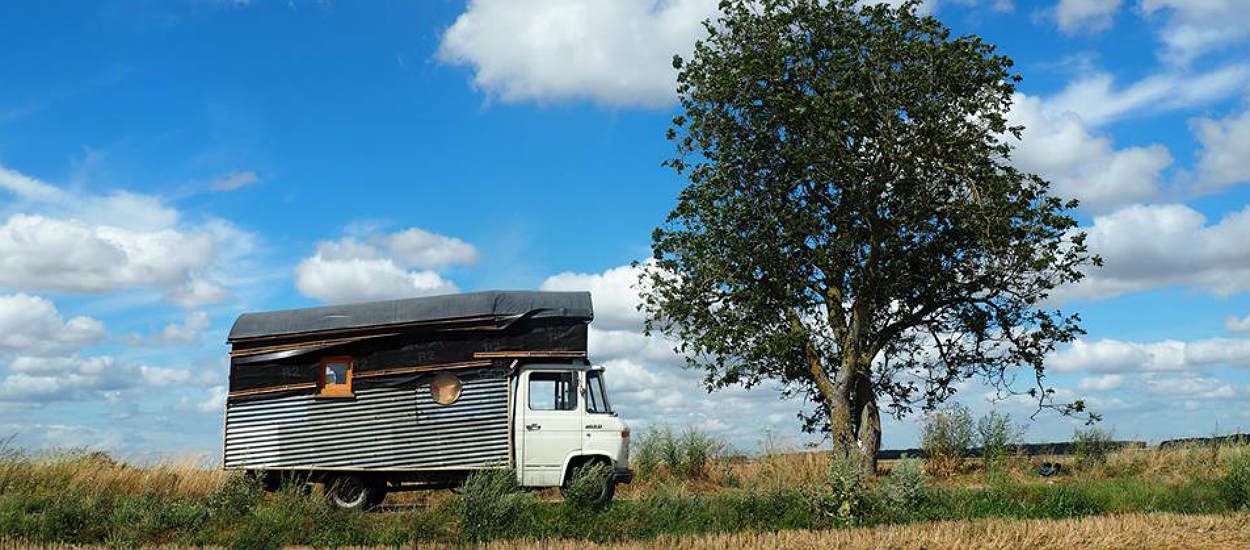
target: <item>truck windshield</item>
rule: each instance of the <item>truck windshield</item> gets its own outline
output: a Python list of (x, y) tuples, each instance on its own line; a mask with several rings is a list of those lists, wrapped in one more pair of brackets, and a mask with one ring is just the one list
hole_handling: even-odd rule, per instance
[(609, 403), (603, 378), (603, 371), (595, 370), (587, 371), (587, 413), (604, 413), (611, 414), (612, 410)]

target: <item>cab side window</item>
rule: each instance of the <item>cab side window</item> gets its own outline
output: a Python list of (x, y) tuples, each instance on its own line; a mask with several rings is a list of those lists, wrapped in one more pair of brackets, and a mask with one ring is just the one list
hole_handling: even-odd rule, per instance
[(575, 373), (569, 372), (533, 372), (529, 374), (528, 390), (529, 410), (575, 410), (577, 405), (577, 390)]

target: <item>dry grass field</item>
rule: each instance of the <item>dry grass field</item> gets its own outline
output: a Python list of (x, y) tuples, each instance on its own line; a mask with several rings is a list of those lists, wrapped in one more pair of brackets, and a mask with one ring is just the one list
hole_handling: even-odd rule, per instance
[[(496, 541), (480, 547), (486, 550), (613, 550), (673, 548), (700, 550), (740, 549), (747, 550), (810, 550), (819, 548), (849, 550), (1000, 550), (1008, 549), (1035, 550), (1123, 550), (1134, 549), (1183, 550), (1244, 550), (1250, 546), (1250, 515), (1244, 514), (1194, 516), (1173, 514), (1131, 514), (1113, 516), (1060, 520), (1014, 520), (988, 519), (971, 521), (933, 522), (894, 526), (819, 531), (801, 530), (759, 533), (755, 532), (692, 536), (666, 536), (654, 540), (599, 544), (576, 540), (550, 541)], [(60, 550), (85, 550), (99, 547), (62, 544), (39, 545), (12, 541), (0, 541), (0, 548)], [(458, 548), (450, 545), (423, 546), (419, 548)]]
[(0, 548), (51, 548), (220, 546), (234, 548), (275, 548), (291, 545), (372, 548), (453, 548), (458, 544), (487, 541), (487, 548), (778, 548), (919, 549), (1225, 548), (1250, 549), (1250, 446), (1189, 445), (1163, 449), (1122, 449), (1059, 477), (1041, 478), (1034, 471), (1035, 463), (1051, 458), (1014, 456), (989, 469), (978, 460), (967, 460), (954, 475), (918, 478), (919, 492), (902, 499), (907, 467), (922, 477), (914, 462), (882, 462), (878, 478), (864, 480), (849, 501), (831, 501), (829, 455), (821, 452), (778, 453), (756, 458), (712, 458), (695, 469), (657, 466), (618, 491), (618, 503), (591, 511), (561, 502), (558, 493), (431, 492), (390, 495), (383, 513), (333, 511), (318, 495), (293, 488), (268, 496), (243, 477), (192, 461), (130, 466), (99, 453), (28, 454), (11, 450), (0, 453)]

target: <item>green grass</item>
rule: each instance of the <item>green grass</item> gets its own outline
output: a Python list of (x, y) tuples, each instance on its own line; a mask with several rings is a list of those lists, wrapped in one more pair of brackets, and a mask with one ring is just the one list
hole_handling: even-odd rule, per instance
[[(0, 460), (0, 537), (40, 543), (104, 543), (124, 548), (144, 544), (218, 545), (236, 548), (275, 548), (293, 543), (321, 547), (348, 545), (408, 545), (432, 542), (462, 543), (505, 538), (548, 539), (561, 538), (612, 541), (650, 539), (658, 536), (840, 527), (858, 525), (981, 518), (1066, 518), (1129, 512), (1222, 513), (1250, 507), (1250, 446), (1209, 454), (1174, 455), (1189, 460), (1212, 460), (1213, 468), (1185, 470), (1124, 460), (1109, 465), (1127, 464), (1132, 467), (1060, 478), (1052, 483), (1038, 478), (991, 474), (944, 483), (926, 477), (918, 462), (897, 464), (894, 476), (834, 486), (830, 481), (770, 490), (724, 487), (695, 494), (678, 485), (656, 488), (600, 508), (541, 500), (537, 494), (518, 491), (509, 471), (475, 477), (460, 496), (415, 509), (382, 513), (349, 513), (331, 509), (317, 493), (290, 486), (274, 494), (266, 494), (244, 476), (173, 470), (156, 475), (128, 466), (77, 458)], [(1128, 475), (1128, 471), (1167, 469), (1166, 476)], [(212, 483), (188, 478), (212, 474)], [(840, 470), (834, 467), (826, 475), (833, 479)]]

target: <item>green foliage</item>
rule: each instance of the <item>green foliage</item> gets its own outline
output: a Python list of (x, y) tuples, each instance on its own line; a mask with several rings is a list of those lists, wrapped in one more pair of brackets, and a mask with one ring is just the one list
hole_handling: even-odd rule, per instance
[(481, 470), (469, 476), (465, 483), (456, 508), (460, 519), (461, 537), (464, 541), (477, 542), (497, 538), (512, 531), (513, 527), (536, 501), (532, 496), (519, 492), (514, 470), (508, 469)]
[(1242, 509), (1250, 507), (1250, 446), (1240, 445), (1228, 455), (1227, 473), (1219, 480), (1220, 493), (1231, 508), (1235, 509)]
[(595, 461), (575, 469), (564, 492), (564, 502), (575, 509), (594, 509), (599, 508), (606, 504), (603, 496), (611, 471), (610, 465), (602, 461)]
[(982, 457), (988, 470), (993, 470), (1001, 467), (1010, 454), (1013, 447), (1017, 445), (1022, 434), (1022, 429), (1013, 424), (1010, 414), (991, 411), (978, 419), (976, 426), (978, 441), (981, 448)]
[(714, 461), (728, 455), (729, 446), (723, 440), (693, 427), (687, 427), (679, 433), (667, 426), (649, 428), (633, 445), (631, 451), (631, 462), (641, 477), (670, 475), (683, 479), (706, 479), (710, 476)]
[(1083, 411), (1083, 403), (1053, 403), (1054, 392), (1043, 387), (1046, 353), (1080, 335), (1079, 317), (1041, 306), (1054, 287), (1079, 280), (1092, 258), (1068, 202), (1050, 194), (1049, 183), (1004, 163), (1022, 129), (1007, 122), (1017, 80), (1012, 61), (976, 35), (954, 37), (938, 19), (916, 13), (916, 2), (896, 7), (853, 0), (725, 0), (689, 59), (674, 58), (681, 111), (667, 133), (677, 152), (666, 164), (689, 182), (663, 224), (653, 232), (652, 259), (643, 265), (640, 285), (647, 330), (668, 334), (690, 367), (702, 371), (708, 390), (774, 381), (816, 408), (803, 413), (805, 430), (828, 430), (841, 454), (879, 445), (879, 409), (905, 415), (918, 405), (930, 411), (951, 397), (954, 383), (977, 375), (1008, 392), (1016, 370), (1034, 374), (1039, 387), (1026, 391), (1042, 405), (1072, 414)]
[(234, 517), (248, 514), (258, 501), (263, 491), (259, 480), (255, 477), (239, 472), (234, 472), (208, 496), (208, 507), (211, 514), (227, 517)]
[(1086, 469), (1105, 464), (1109, 455), (1116, 448), (1113, 441), (1113, 434), (1109, 431), (1096, 427), (1085, 429), (1075, 429), (1073, 437), (1073, 455), (1078, 468)]
[(835, 457), (830, 460), (827, 477), (827, 486), (813, 493), (813, 503), (818, 514), (830, 519), (837, 525), (847, 525), (855, 522), (864, 513), (865, 489), (861, 465), (853, 459), (841, 457)]
[(971, 412), (965, 406), (955, 403), (947, 409), (929, 414), (922, 429), (921, 440), (922, 448), (926, 455), (926, 466), (930, 474), (945, 476), (953, 475), (961, 470), (975, 439), (975, 433)]
[(918, 459), (904, 457), (893, 465), (889, 475), (879, 488), (878, 501), (883, 515), (890, 518), (905, 519), (913, 516), (925, 501), (929, 490), (930, 479), (923, 466), (923, 462)]

